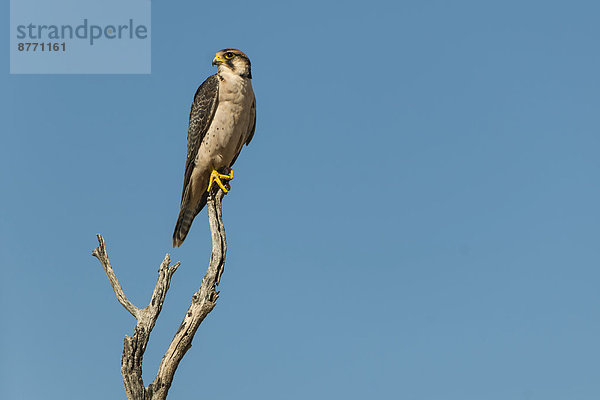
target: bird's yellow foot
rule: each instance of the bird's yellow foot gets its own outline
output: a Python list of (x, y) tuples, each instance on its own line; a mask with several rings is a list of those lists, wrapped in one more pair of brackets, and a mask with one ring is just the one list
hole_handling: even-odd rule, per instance
[(230, 170), (230, 174), (228, 175), (225, 174), (221, 174), (214, 169), (213, 169), (210, 176), (207, 192), (210, 192), (213, 183), (216, 183), (226, 194), (228, 191), (222, 182), (221, 179), (225, 179), (229, 181), (233, 179), (234, 178), (234, 174), (232, 169)]

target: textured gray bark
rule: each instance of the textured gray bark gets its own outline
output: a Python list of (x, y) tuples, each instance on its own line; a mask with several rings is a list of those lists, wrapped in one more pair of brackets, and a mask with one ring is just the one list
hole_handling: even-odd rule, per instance
[(138, 308), (128, 300), (111, 266), (106, 250), (104, 239), (98, 234), (99, 247), (91, 252), (101, 263), (120, 304), (136, 318), (137, 322), (133, 336), (125, 336), (121, 364), (121, 371), (128, 400), (165, 400), (172, 383), (175, 372), (181, 360), (192, 345), (193, 338), (200, 324), (215, 306), (219, 296), (216, 287), (219, 283), (224, 267), (226, 251), (226, 241), (221, 206), (224, 193), (220, 189), (208, 198), (207, 207), (212, 239), (212, 252), (209, 266), (198, 291), (193, 294), (191, 302), (182, 322), (162, 359), (156, 376), (153, 382), (145, 388), (142, 377), (143, 356), (152, 330), (159, 315), (172, 278), (180, 263), (170, 266), (170, 255), (166, 255), (159, 268), (157, 281), (149, 304), (143, 309)]

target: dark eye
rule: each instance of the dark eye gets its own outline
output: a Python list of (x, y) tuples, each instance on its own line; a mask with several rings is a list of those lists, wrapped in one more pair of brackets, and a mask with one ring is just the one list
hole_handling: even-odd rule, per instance
[(231, 52), (226, 52), (228, 53), (224, 53), (226, 54), (224, 55), (226, 59), (232, 59), (235, 55), (235, 54)]

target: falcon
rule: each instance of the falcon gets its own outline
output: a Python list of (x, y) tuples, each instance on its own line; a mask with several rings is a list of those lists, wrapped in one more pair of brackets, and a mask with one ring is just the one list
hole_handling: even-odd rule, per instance
[(256, 104), (251, 82), (251, 63), (246, 54), (239, 50), (229, 48), (218, 51), (211, 64), (218, 66), (217, 73), (206, 79), (196, 91), (191, 108), (187, 141), (187, 154), (180, 210), (173, 236), (173, 247), (179, 247), (185, 239), (195, 217), (205, 206), (212, 187), (217, 184), (226, 194), (228, 190), (222, 182), (234, 179), (232, 168), (244, 144), (248, 145), (253, 138), (256, 122)]

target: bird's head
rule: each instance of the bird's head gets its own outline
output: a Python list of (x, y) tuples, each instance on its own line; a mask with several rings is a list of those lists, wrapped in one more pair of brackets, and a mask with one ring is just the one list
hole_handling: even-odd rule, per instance
[(217, 52), (213, 60), (212, 64), (218, 66), (218, 70), (221, 71), (225, 69), (229, 70), (234, 73), (243, 77), (252, 79), (251, 70), (251, 64), (249, 59), (246, 54), (239, 50), (228, 48), (229, 49), (224, 49)]

